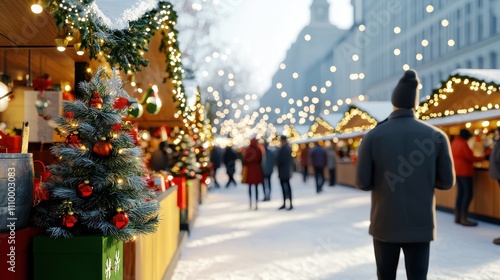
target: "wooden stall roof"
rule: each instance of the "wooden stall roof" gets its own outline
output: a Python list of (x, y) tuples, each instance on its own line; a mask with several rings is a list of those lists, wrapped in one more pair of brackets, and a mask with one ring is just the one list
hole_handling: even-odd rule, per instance
[(319, 115), (311, 126), (309, 131), (307, 134), (308, 137), (313, 137), (331, 134), (335, 132), (335, 127), (343, 117), (343, 114), (339, 113), (335, 113), (331, 114), (327, 114), (329, 115), (321, 114)]
[[(495, 111), (500, 109), (500, 70), (496, 69), (457, 69), (451, 73), (448, 79), (442, 83), (440, 87), (436, 89), (428, 96), (426, 101), (421, 103), (418, 108), (417, 112), (422, 120), (429, 120), (435, 118), (440, 118), (444, 117), (448, 118), (442, 122), (447, 122), (451, 120), (467, 119), (472, 112), (481, 112)], [(458, 117), (458, 115), (464, 115), (467, 114), (467, 117)], [(476, 113), (474, 116), (480, 116), (481, 114)], [(491, 115), (490, 113), (483, 116), (485, 117)], [(493, 113), (493, 115), (498, 115), (498, 113)]]
[(358, 102), (354, 103), (350, 106), (348, 111), (344, 113), (344, 116), (336, 126), (336, 131), (342, 133), (346, 133), (357, 132), (371, 129), (379, 122), (385, 119), (393, 110), (393, 106), (390, 101), (366, 101), (362, 102)]

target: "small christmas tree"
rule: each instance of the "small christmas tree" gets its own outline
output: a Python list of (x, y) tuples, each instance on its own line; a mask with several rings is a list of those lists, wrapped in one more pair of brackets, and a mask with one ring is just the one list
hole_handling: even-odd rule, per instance
[(173, 176), (178, 177), (185, 177), (188, 179), (194, 179), (198, 170), (196, 156), (194, 152), (194, 142), (188, 134), (181, 130), (176, 126), (173, 131), (169, 135), (174, 139), (173, 141), (170, 168)]
[(155, 199), (155, 194), (146, 188), (146, 182), (143, 176), (145, 168), (142, 159), (142, 149), (136, 146), (130, 132), (132, 125), (123, 119), (132, 100), (122, 88), (121, 80), (113, 73), (112, 77), (107, 77), (103, 69), (99, 68), (91, 80), (80, 84), (83, 96), (72, 102), (63, 102), (64, 116), (55, 119), (59, 132), (67, 136), (66, 141), (52, 147), (51, 152), (58, 159), (58, 163), (48, 166), (51, 176), (42, 186), (48, 191), (49, 199), (36, 205), (33, 220), (38, 227), (46, 228), (51, 237), (62, 238), (91, 234), (98, 234), (115, 238), (125, 241), (131, 239), (134, 235), (154, 232), (157, 226), (159, 205)]

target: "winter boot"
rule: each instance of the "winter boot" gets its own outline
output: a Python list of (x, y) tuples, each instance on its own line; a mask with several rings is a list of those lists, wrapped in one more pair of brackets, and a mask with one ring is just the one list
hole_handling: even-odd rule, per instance
[(463, 211), (462, 213), (461, 211), (460, 223), (461, 225), (466, 226), (477, 226), (477, 224), (478, 223), (474, 222), (467, 220), (467, 213), (468, 215), (467, 211)]

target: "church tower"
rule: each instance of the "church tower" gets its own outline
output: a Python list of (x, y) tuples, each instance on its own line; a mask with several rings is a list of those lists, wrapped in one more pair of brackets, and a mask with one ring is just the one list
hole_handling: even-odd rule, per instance
[(318, 23), (330, 23), (329, 20), (329, 8), (330, 6), (327, 0), (313, 0), (313, 3), (312, 3), (310, 8), (311, 12), (311, 24)]

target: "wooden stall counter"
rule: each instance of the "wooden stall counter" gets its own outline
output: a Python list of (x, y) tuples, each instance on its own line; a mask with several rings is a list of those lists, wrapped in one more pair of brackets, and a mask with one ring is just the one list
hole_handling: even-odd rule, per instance
[[(489, 222), (500, 223), (500, 188), (497, 181), (491, 178), (490, 177), (487, 169), (483, 168), (477, 168), (473, 180), (473, 198), (468, 212), (475, 217)], [(456, 185), (452, 189), (444, 191), (442, 190), (436, 190), (436, 204), (438, 208), (454, 211), (457, 189)]]
[(180, 252), (187, 236), (179, 230), (180, 221), (179, 214), (179, 209), (177, 205), (177, 186), (172, 186), (164, 192), (159, 194), (157, 198), (160, 205), (159, 217), (160, 221), (157, 231), (153, 234), (138, 236), (136, 240), (132, 242), (128, 242), (124, 244), (124, 279), (169, 279), (173, 272), (180, 256)]
[(356, 177), (356, 164), (354, 161), (350, 160), (340, 160), (342, 161), (337, 161), (336, 170), (336, 183), (339, 184), (352, 187), (355, 187)]

